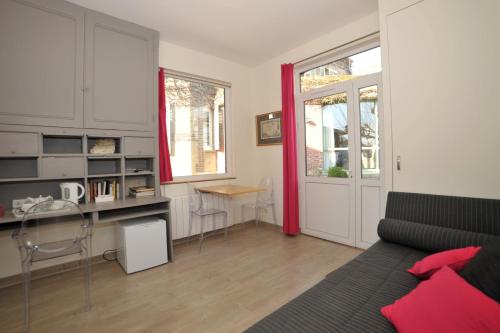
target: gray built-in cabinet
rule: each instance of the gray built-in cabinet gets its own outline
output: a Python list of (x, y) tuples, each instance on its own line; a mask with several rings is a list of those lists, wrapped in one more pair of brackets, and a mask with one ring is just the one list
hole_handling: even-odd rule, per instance
[(0, 8), (0, 123), (12, 124), (148, 131), (152, 131), (154, 122), (155, 82), (157, 64), (158, 32), (59, 0), (1, 0)]
[[(153, 186), (159, 196), (157, 121), (158, 101), (158, 32), (60, 0), (0, 0), (0, 205), (9, 210), (13, 200), (38, 195), (60, 197), (59, 183), (64, 182), (78, 182), (86, 187), (87, 193), (80, 203), (90, 203), (89, 184), (107, 179), (120, 185), (119, 199), (128, 199), (128, 188), (140, 185)], [(115, 154), (94, 155), (90, 150), (100, 138), (115, 140)]]

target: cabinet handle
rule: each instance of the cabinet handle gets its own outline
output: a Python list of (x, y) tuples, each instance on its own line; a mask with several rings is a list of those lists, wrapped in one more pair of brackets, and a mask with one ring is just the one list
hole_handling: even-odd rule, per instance
[(11, 150), (11, 154), (16, 154), (16, 151), (15, 150)]
[(68, 175), (66, 173), (62, 173), (62, 177), (66, 177)]
[(396, 163), (397, 170), (400, 171), (401, 169), (401, 156), (397, 156)]

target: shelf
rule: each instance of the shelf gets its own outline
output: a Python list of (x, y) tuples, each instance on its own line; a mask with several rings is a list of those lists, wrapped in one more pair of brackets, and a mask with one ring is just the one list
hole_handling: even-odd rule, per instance
[(114, 143), (114, 153), (112, 154), (105, 154), (107, 155), (120, 154), (121, 152), (121, 139), (117, 137), (111, 137), (113, 136), (108, 137), (104, 136), (87, 136), (87, 152), (89, 155), (93, 155), (92, 154), (91, 150), (96, 147), (98, 143), (103, 141), (104, 140), (109, 141), (113, 141)]
[[(170, 199), (164, 197), (149, 197), (145, 198), (133, 198), (121, 199), (105, 203), (96, 203), (80, 204), (80, 207), (84, 213), (99, 212), (99, 218), (103, 217), (105, 222), (117, 221), (119, 219), (123, 216), (125, 219), (137, 217), (153, 215), (157, 214), (168, 213), (168, 208), (164, 205), (170, 201)], [(0, 217), (0, 230), (5, 229), (10, 229), (16, 226), (15, 222), (19, 222), (23, 219), (15, 216), (10, 208), (6, 208), (4, 217)]]
[(154, 215), (161, 214), (165, 214), (170, 211), (166, 208), (160, 208), (152, 209), (146, 206), (146, 207), (129, 208), (125, 211), (104, 211), (99, 213), (99, 223), (103, 223), (119, 221), (141, 217)]
[(34, 177), (14, 178), (10, 178), (0, 179), (0, 183), (4, 183), (23, 182), (32, 182), (51, 181), (55, 181), (59, 180), (64, 181), (75, 179), (81, 179), (85, 178), (83, 175), (81, 176), (77, 176), (57, 177)]
[(85, 156), (81, 153), (77, 154), (68, 153), (70, 154), (62, 153), (55, 153), (51, 154), (42, 154), (41, 157), (82, 157)]
[(154, 158), (154, 156), (152, 155), (124, 155), (125, 159), (143, 159)]
[(121, 174), (122, 169), (121, 168), (121, 159), (114, 158), (112, 159), (104, 159), (89, 159), (87, 165), (88, 175), (90, 176), (108, 174)]
[(138, 172), (126, 172), (125, 174), (126, 178), (128, 176), (138, 176), (147, 175), (151, 175), (155, 174), (151, 171), (142, 171)]
[(25, 178), (30, 178), (35, 179), (38, 175), (38, 158), (34, 157), (11, 157), (7, 158), (0, 158), (0, 179)]
[(120, 159), (122, 156), (122, 154), (113, 154), (107, 155), (91, 154), (87, 154), (87, 157), (89, 160), (94, 159)]
[(43, 145), (43, 154), (62, 154), (64, 155), (69, 154), (83, 154), (83, 136), (59, 135), (43, 135), (42, 141)]
[(86, 177), (90, 179), (101, 178), (120, 177), (123, 175), (120, 173), (112, 173), (110, 174), (103, 174), (89, 175)]

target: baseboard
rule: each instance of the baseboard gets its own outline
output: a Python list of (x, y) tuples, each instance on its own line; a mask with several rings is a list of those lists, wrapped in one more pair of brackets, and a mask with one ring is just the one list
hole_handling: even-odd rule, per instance
[[(247, 228), (251, 227), (255, 227), (255, 220), (251, 220), (239, 223), (233, 225), (228, 228), (229, 231), (233, 231)], [(223, 228), (212, 231), (206, 232), (204, 233), (205, 237), (217, 235), (222, 235), (224, 234), (224, 230)], [(188, 237), (184, 237), (184, 238), (177, 239), (173, 241), (173, 246), (187, 243), (188, 239)], [(191, 235), (192, 239), (195, 239), (199, 237), (199, 234), (193, 234), (195, 235)]]
[[(35, 280), (73, 270), (79, 269), (81, 268), (80, 259), (72, 261), (47, 267), (34, 270), (31, 271), (31, 279)], [(22, 283), (22, 274), (18, 274), (16, 275), (0, 278), (0, 289), (20, 284)], [(107, 261), (100, 254), (91, 258), (92, 265), (102, 263)]]

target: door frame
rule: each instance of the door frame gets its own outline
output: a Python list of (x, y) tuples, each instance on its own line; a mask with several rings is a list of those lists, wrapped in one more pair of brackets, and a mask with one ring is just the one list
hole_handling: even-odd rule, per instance
[[(363, 187), (377, 187), (379, 195), (378, 209), (379, 218), (384, 217), (385, 198), (384, 193), (384, 152), (384, 125), (382, 72), (362, 76), (352, 80), (340, 82), (302, 93), (298, 92), (295, 102), (296, 111), (297, 149), (297, 156), (298, 166), (300, 225), (304, 233), (313, 236), (328, 240), (362, 248), (367, 248), (374, 243), (363, 239), (363, 228), (362, 191)], [(347, 116), (349, 132), (349, 178), (312, 177), (306, 175), (306, 162), (305, 157), (306, 146), (304, 110), (304, 102), (311, 99), (337, 94), (346, 91), (348, 103)], [(306, 187), (307, 183), (350, 185), (349, 202), (349, 229), (347, 238), (307, 228)], [(378, 98), (379, 154), (380, 175), (378, 179), (362, 179), (361, 174), (361, 154), (357, 148), (361, 149), (359, 97), (359, 89), (377, 84)], [(300, 71), (295, 72), (296, 88), (300, 91)]]
[[(299, 212), (301, 228), (304, 233), (332, 241), (354, 246), (355, 244), (355, 190), (356, 186), (353, 175), (356, 174), (357, 163), (353, 154), (355, 147), (355, 142), (351, 138), (351, 132), (354, 127), (354, 120), (353, 113), (354, 100), (352, 94), (352, 81), (345, 81), (316, 89), (300, 94), (296, 100), (297, 110), (296, 117), (297, 127), (297, 143), (299, 183)], [(307, 161), (304, 159), (306, 148), (306, 137), (303, 107), (305, 101), (346, 92), (347, 99), (351, 103), (347, 103), (347, 123), (349, 131), (349, 140), (348, 144), (349, 160), (349, 176), (345, 178), (309, 176), (306, 175), (306, 165)], [(307, 227), (307, 204), (306, 187), (307, 183), (325, 184), (349, 186), (349, 217), (347, 237), (337, 234), (327, 233)]]

